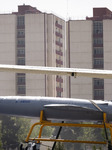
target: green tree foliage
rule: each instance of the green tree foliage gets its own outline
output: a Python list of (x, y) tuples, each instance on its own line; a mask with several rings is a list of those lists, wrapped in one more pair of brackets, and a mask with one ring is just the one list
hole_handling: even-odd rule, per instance
[[(78, 140), (78, 137), (83, 134), (83, 129), (79, 127), (73, 128), (75, 127), (66, 127), (62, 129), (61, 134), (60, 134), (62, 139), (74, 140)], [(64, 147), (65, 145), (66, 149), (70, 149), (70, 147), (75, 150), (78, 150), (76, 149), (80, 150), (81, 148), (81, 144), (74, 143), (76, 144), (72, 143), (64, 143)]]
[(101, 146), (93, 146), (93, 150), (99, 149), (97, 150), (102, 150)]
[(84, 141), (82, 140), (87, 141), (95, 141), (96, 139), (96, 135), (94, 133), (94, 128), (83, 128), (83, 132), (81, 136), (81, 133), (77, 138), (77, 140), (81, 140)]
[(7, 116), (3, 116), (2, 119), (2, 128), (1, 126), (2, 140), (3, 147), (4, 149), (6, 148), (8, 149), (9, 148), (13, 149), (17, 147), (17, 145), (19, 145), (22, 140), (25, 140), (25, 138), (28, 133), (29, 128), (30, 124), (30, 120), (29, 120), (22, 118), (11, 117)]
[(54, 149), (55, 150), (65, 150), (63, 143), (58, 142), (57, 144), (56, 142), (56, 145)]
[[(2, 150), (1, 148), (2, 146), (4, 150), (7, 149), (11, 148), (12, 150), (16, 148), (19, 144), (23, 142), (28, 134), (29, 130), (31, 126), (31, 120), (29, 119), (15, 117), (5, 116), (0, 116), (1, 121), (0, 128), (0, 132), (3, 134), (0, 134), (0, 150)], [(45, 136), (49, 137), (51, 136), (54, 129), (54, 128), (48, 126), (48, 127), (43, 128), (43, 131), (42, 136)], [(33, 135), (31, 136), (36, 137), (37, 137), (39, 133), (40, 126), (36, 126), (36, 127), (33, 131)]]
[[(54, 130), (54, 128), (49, 126), (47, 126), (43, 128), (42, 132), (42, 136), (47, 137), (51, 137), (52, 134)], [(34, 137), (38, 137), (40, 128), (40, 125), (39, 125), (35, 127), (31, 135), (31, 137), (36, 138)]]
[(52, 134), (54, 130), (54, 128), (49, 126), (47, 126), (44, 128), (43, 129), (42, 135), (47, 137), (51, 137)]
[(18, 141), (20, 142), (24, 141), (26, 137), (28, 134), (30, 128), (30, 124), (31, 120), (30, 119), (22, 118), (15, 118), (16, 120), (15, 119), (16, 123), (16, 124), (19, 128), (18, 133)]
[[(82, 127), (84, 128), (80, 127), (63, 127), (63, 128), (60, 135), (62, 139), (76, 140), (89, 141), (103, 141), (105, 140), (103, 134), (101, 133), (105, 133), (101, 131), (104, 129), (95, 128), (91, 128), (87, 127), (89, 128), (84, 127), (86, 128)], [(71, 143), (64, 143), (65, 148), (68, 150), (69, 150), (70, 147), (75, 150), (84, 150), (82, 149), (86, 146), (84, 144), (74, 143), (75, 144)], [(56, 135), (58, 130), (56, 129), (54, 133), (54, 135)]]

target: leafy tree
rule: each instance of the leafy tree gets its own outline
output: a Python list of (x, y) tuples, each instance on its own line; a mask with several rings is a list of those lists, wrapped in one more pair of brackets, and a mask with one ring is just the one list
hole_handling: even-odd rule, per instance
[[(42, 132), (42, 136), (47, 137), (51, 137), (52, 134), (54, 130), (54, 128), (49, 126), (47, 126), (43, 128)], [(40, 125), (36, 126), (35, 126), (34, 130), (32, 132), (31, 137), (34, 137), (32, 138), (37, 137), (38, 137), (40, 128)]]
[(31, 120), (30, 119), (22, 118), (15, 118), (16, 120), (15, 119), (16, 124), (19, 128), (18, 133), (17, 131), (18, 135), (18, 140), (19, 142), (24, 141), (29, 131), (30, 127)]
[(54, 149), (55, 150), (65, 150), (63, 143), (59, 142), (57, 143), (56, 144), (56, 145)]
[(80, 134), (77, 139), (80, 140), (84, 141), (82, 140), (86, 141), (85, 140), (89, 141), (93, 141), (97, 138), (96, 137), (94, 133), (94, 128), (83, 128), (83, 132), (81, 136)]
[[(79, 127), (67, 127), (63, 128), (63, 130), (61, 132), (61, 138), (64, 139), (74, 140), (78, 140), (78, 137), (83, 134), (83, 129)], [(81, 148), (81, 144), (75, 143), (64, 143), (64, 146), (68, 149), (70, 149), (70, 147), (74, 149), (74, 150), (78, 150), (76, 149), (80, 150)]]
[(29, 129), (30, 124), (30, 120), (27, 120), (23, 118), (19, 118), (6, 116), (3, 116), (2, 119), (2, 126), (1, 130), (2, 134), (2, 138), (3, 148), (6, 149), (4, 148), (9, 149), (9, 148), (13, 149), (16, 148), (20, 143), (21, 141), (25, 139), (25, 135), (26, 136)]
[(47, 137), (51, 137), (52, 134), (54, 130), (54, 128), (49, 126), (47, 126), (43, 128), (43, 130), (42, 135)]

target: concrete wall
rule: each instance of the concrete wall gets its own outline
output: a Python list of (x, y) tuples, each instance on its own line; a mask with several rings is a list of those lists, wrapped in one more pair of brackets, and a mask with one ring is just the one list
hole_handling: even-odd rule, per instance
[[(103, 39), (104, 43), (103, 41), (104, 47), (104, 69), (108, 70), (112, 70), (112, 20), (104, 20), (103, 23), (103, 37), (104, 41)], [(106, 97), (103, 97), (107, 100), (112, 100), (112, 80), (110, 79), (105, 79), (104, 82), (104, 96)]]
[[(53, 15), (53, 14), (40, 13), (38, 14), (25, 14), (25, 65), (36, 66), (56, 66), (56, 51), (57, 47), (56, 42), (56, 35), (55, 33), (57, 30), (55, 23), (56, 23), (56, 19), (63, 27), (62, 32), (63, 38), (61, 39), (63, 44), (63, 49), (62, 47), (63, 55), (63, 66), (67, 65), (66, 64), (65, 57), (65, 21), (58, 17)], [(0, 63), (3, 64), (16, 64), (17, 54), (16, 56), (17, 48), (17, 17), (18, 16), (10, 14), (12, 15), (5, 14), (7, 15), (0, 15), (0, 36), (0, 48), (0, 53), (1, 51), (0, 59)], [(56, 76), (38, 75), (26, 74), (26, 95), (37, 96), (56, 96)], [(16, 95), (16, 85), (15, 74), (11, 74), (7, 76), (9, 74), (5, 73), (1, 73), (1, 79), (0, 77), (2, 87), (0, 91), (2, 95)], [(66, 93), (66, 91), (64, 87), (66, 81), (64, 78), (63, 83), (64, 93)], [(10, 86), (10, 82), (12, 83)]]
[[(70, 54), (70, 67), (73, 68), (88, 68), (86, 69), (92, 68), (92, 21), (69, 21), (68, 26), (68, 41), (70, 41), (70, 43), (68, 43), (68, 46)], [(92, 79), (82, 77), (78, 78), (75, 79), (71, 77), (70, 81), (70, 85), (71, 91), (70, 96), (74, 98), (81, 98), (92, 99)]]
[[(48, 30), (47, 37), (47, 66), (53, 67), (56, 66), (56, 61), (55, 63), (56, 58), (55, 51), (55, 34), (52, 33), (55, 33), (55, 28), (54, 23), (55, 25), (54, 21), (55, 23), (54, 15), (50, 14), (48, 15), (47, 16), (47, 32)], [(56, 88), (55, 87), (56, 83), (56, 79), (55, 76), (49, 75), (46, 76), (47, 80), (47, 96), (55, 96), (56, 92)]]
[[(15, 54), (16, 44), (16, 16), (14, 15), (0, 15), (0, 64), (15, 64), (15, 60), (16, 52)], [(0, 95), (4, 96), (5, 95), (15, 95), (16, 91), (15, 82), (15, 74), (13, 73), (7, 73), (3, 72), (5, 73), (0, 72)]]
[[(26, 52), (25, 56), (26, 61), (26, 65), (37, 66), (45, 66), (45, 46), (44, 35), (46, 31), (45, 32), (44, 25), (44, 14), (26, 14), (25, 17), (25, 52)], [(45, 75), (34, 75), (26, 74), (26, 95), (30, 95), (32, 96), (36, 95), (41, 96), (45, 96)]]
[[(56, 55), (56, 50), (60, 50), (60, 47), (56, 45), (56, 40), (57, 42), (58, 38), (56, 35), (56, 32), (58, 32), (62, 34), (61, 43), (63, 43), (63, 47), (61, 48), (63, 53), (63, 56), (61, 56), (61, 60), (63, 61), (63, 67), (67, 66), (66, 65), (66, 57), (65, 52), (66, 54), (65, 47), (65, 21), (52, 14), (48, 14), (47, 17), (47, 66), (55, 67), (57, 66), (56, 63), (56, 59), (60, 59), (58, 57), (60, 56)], [(47, 87), (48, 91), (47, 95), (50, 96), (55, 96), (53, 97), (57, 96), (56, 89), (56, 76), (52, 75), (54, 76), (49, 75), (49, 77), (47, 74)], [(61, 77), (63, 78), (63, 96), (66, 97), (66, 81), (65, 77)], [(58, 23), (62, 25), (62, 29), (57, 28), (55, 24), (57, 20), (58, 22)]]

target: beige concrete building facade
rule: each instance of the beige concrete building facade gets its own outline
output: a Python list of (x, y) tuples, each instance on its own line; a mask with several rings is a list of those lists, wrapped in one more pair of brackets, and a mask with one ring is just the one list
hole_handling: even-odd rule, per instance
[[(68, 36), (67, 38), (69, 42), (68, 43), (68, 63), (70, 68), (92, 68), (92, 21), (87, 21), (83, 20), (85, 21), (70, 21), (67, 23), (68, 29)], [(70, 90), (69, 93), (69, 97), (84, 98), (92, 98), (92, 79), (84, 78), (83, 77), (75, 78), (75, 80), (72, 76), (69, 80), (69, 86)]]
[[(105, 20), (103, 21), (103, 25), (104, 33), (103, 31), (104, 50), (104, 69), (107, 69), (112, 70), (112, 20)], [(104, 82), (104, 96), (105, 94), (104, 98), (107, 99), (112, 100), (112, 82), (111, 78), (110, 80), (105, 79)]]
[[(1, 52), (0, 57), (0, 63), (3, 64), (15, 64), (15, 59), (16, 53), (15, 48), (16, 50), (16, 16), (14, 15), (0, 15), (0, 54)], [(15, 75), (11, 73), (1, 73), (0, 71), (0, 95), (15, 95), (15, 88), (16, 90), (15, 81)]]
[[(49, 66), (66, 67), (66, 63), (65, 40), (65, 21), (62, 19), (52, 14), (43, 13), (33, 7), (27, 5), (18, 6), (18, 12), (14, 12), (11, 14), (0, 15), (0, 36), (0, 49), (1, 53), (0, 58), (0, 64), (13, 64), (19, 65), (42, 66)], [(0, 84), (3, 86), (0, 86), (0, 95), (18, 95), (41, 96), (66, 96), (66, 80), (64, 77), (56, 76), (38, 75), (24, 74), (4, 73), (0, 73)]]
[[(68, 40), (67, 45), (68, 51), (68, 55), (67, 55), (69, 59), (67, 60), (68, 64), (68, 66), (72, 68), (76, 67), (77, 68), (98, 69), (112, 69), (112, 55), (111, 57), (112, 49), (112, 12), (106, 8), (94, 8), (93, 11), (93, 17), (89, 18), (87, 16), (86, 20), (69, 20), (67, 23), (67, 38)], [(75, 79), (71, 78), (68, 80), (70, 89), (68, 93), (69, 93), (69, 97), (83, 98), (88, 99), (96, 99), (96, 100), (100, 99), (105, 100), (103, 99), (112, 100), (112, 91), (111, 93), (112, 85), (112, 81), (108, 79), (91, 79), (83, 77), (81, 78), (77, 78)]]
[[(89, 18), (87, 16), (86, 20), (70, 20), (66, 22), (62, 19), (52, 14), (43, 13), (35, 8), (28, 5), (22, 5), (18, 7), (18, 12), (14, 12), (11, 14), (1, 14), (0, 17), (0, 64), (30, 65), (31, 66), (42, 66), (65, 67), (75, 68), (100, 69), (112, 69), (112, 56), (111, 58), (112, 50), (112, 12), (106, 8), (93, 8), (93, 17)], [(93, 79), (84, 77), (76, 78), (71, 77), (71, 78), (59, 76), (38, 75), (6, 73), (0, 72), (0, 95), (17, 95), (40, 96), (69, 97), (77, 98), (94, 99), (105, 99), (112, 100), (112, 94), (111, 90), (112, 86), (112, 81), (104, 79)]]

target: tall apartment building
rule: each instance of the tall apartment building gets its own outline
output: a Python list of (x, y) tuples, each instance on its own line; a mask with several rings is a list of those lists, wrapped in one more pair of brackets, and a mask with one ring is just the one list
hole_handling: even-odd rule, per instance
[[(68, 67), (74, 68), (74, 67), (78, 68), (97, 69), (112, 69), (112, 12), (106, 8), (94, 8), (93, 11), (93, 17), (89, 18), (87, 16), (86, 20), (69, 20), (67, 23), (67, 37), (68, 43), (67, 41), (68, 55), (67, 63), (68, 61)], [(112, 80), (106, 79), (92, 79), (84, 77), (80, 77), (82, 78), (75, 78), (77, 79), (69, 78), (68, 82), (70, 90), (68, 92), (70, 97), (84, 98), (91, 99), (102, 99), (112, 100), (112, 90), (111, 92), (112, 86)]]
[[(11, 14), (0, 14), (0, 64), (26, 65), (39, 66), (47, 66), (66, 67), (65, 36), (65, 21), (62, 19), (52, 14), (43, 13), (35, 8), (28, 5), (22, 5), (18, 7), (18, 12), (14, 12)], [(65, 77), (55, 76), (40, 75), (24, 74), (19, 74), (0, 72), (0, 95), (16, 95), (51, 96), (66, 96), (66, 82)]]
[[(62, 19), (52, 14), (43, 13), (35, 8), (28, 5), (22, 5), (18, 7), (18, 12), (14, 12), (11, 14), (0, 14), (0, 64), (32, 65), (33, 66), (44, 66), (63, 67), (95, 69), (112, 69), (112, 55), (111, 57), (112, 49), (112, 12), (106, 8), (93, 8), (93, 17), (89, 18), (87, 16), (86, 20), (70, 20), (66, 22)], [(112, 94), (111, 90), (112, 86), (112, 80), (106, 79), (93, 79), (84, 77), (76, 78), (68, 78), (60, 76), (36, 75), (28, 74), (22, 74), (6, 73), (0, 72), (0, 95), (16, 95), (47, 96), (70, 97), (76, 98), (97, 99), (105, 99), (112, 100)]]

